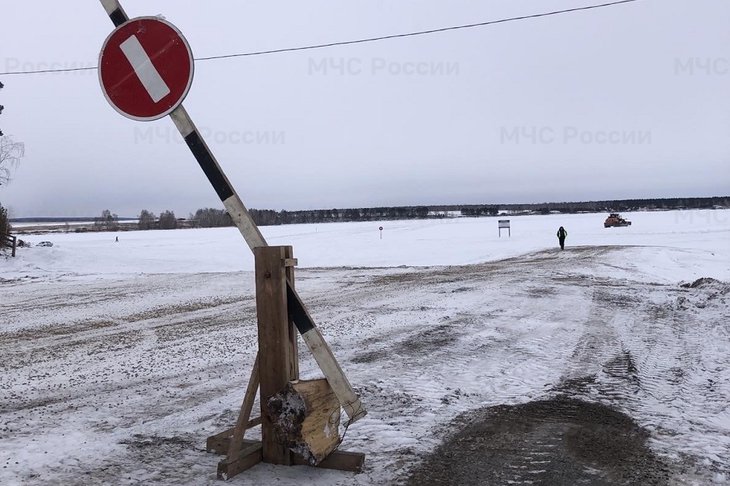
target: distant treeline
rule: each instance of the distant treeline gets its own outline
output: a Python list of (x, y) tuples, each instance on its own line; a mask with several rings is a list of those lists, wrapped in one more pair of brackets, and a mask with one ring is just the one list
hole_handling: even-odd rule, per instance
[[(279, 211), (264, 209), (249, 209), (250, 213), (256, 224), (262, 226), (272, 225), (341, 222), (399, 220), (449, 217), (458, 214), (467, 217), (496, 216), (503, 212), (536, 214), (594, 212), (623, 212), (643, 210), (701, 209), (730, 208), (730, 196), (718, 197), (686, 198), (664, 198), (545, 203), (514, 204), (409, 206), (389, 207), (302, 210), (292, 211), (283, 210)], [(183, 227), (211, 227), (234, 226), (231, 218), (223, 209), (209, 208), (201, 208), (186, 218), (176, 218), (173, 211), (165, 211), (158, 217), (149, 211), (143, 209), (137, 218), (120, 218), (106, 209), (101, 217), (81, 218), (19, 218), (10, 220), (13, 222), (94, 221), (94, 230), (111, 230), (122, 229), (121, 221), (132, 219), (138, 219), (136, 226), (140, 229), (171, 229)], [(124, 229), (131, 229), (128, 222)]]
[[(648, 210), (697, 209), (730, 208), (730, 195), (721, 197), (685, 198), (662, 198), (640, 199), (612, 200), (580, 202), (539, 203), (535, 204), (500, 204), (498, 209), (509, 211), (528, 211), (540, 213), (560, 212), (565, 213), (592, 212), (616, 212)], [(480, 206), (460, 206), (461, 208), (478, 207)], [(443, 210), (441, 205), (434, 210)], [(451, 206), (442, 206), (448, 208)]]
[(423, 206), (406, 206), (401, 207), (352, 208), (344, 209), (327, 209), (292, 211), (281, 210), (283, 211), (251, 209), (250, 213), (257, 225), (305, 224), (310, 223), (337, 222), (368, 221), (417, 219), (428, 218), (430, 208)]
[(571, 202), (524, 204), (474, 205), (449, 205), (365, 208), (310, 210), (296, 211), (250, 210), (252, 216), (257, 225), (272, 225), (305, 223), (368, 221), (435, 218), (449, 217), (449, 213), (459, 212), (463, 216), (471, 217), (499, 215), (502, 211), (547, 214), (555, 212), (566, 213), (591, 212), (622, 212), (646, 210), (697, 209), (730, 208), (730, 197), (687, 198), (665, 198)]
[[(260, 226), (330, 222), (369, 221), (374, 221), (406, 219), (422, 219), (428, 217), (429, 208), (421, 206), (413, 207), (390, 207), (368, 208), (332, 209), (289, 211), (283, 210), (279, 211), (262, 209), (250, 209), (249, 211), (255, 223)], [(233, 222), (228, 214), (223, 209), (203, 208), (190, 215), (196, 226), (203, 227), (211, 227), (232, 226)]]

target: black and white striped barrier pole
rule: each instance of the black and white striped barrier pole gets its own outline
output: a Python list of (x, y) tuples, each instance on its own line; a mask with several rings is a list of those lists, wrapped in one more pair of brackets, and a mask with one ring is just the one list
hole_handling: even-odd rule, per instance
[[(172, 120), (216, 192), (233, 221), (252, 250), (257, 247), (267, 246), (266, 241), (209, 148), (201, 136), (184, 107), (181, 104), (170, 113)], [(311, 318), (297, 292), (287, 283), (287, 302), (290, 316), (348, 416), (351, 423), (365, 416), (366, 412), (331, 350)], [(99, 0), (116, 28), (130, 20), (118, 0)]]

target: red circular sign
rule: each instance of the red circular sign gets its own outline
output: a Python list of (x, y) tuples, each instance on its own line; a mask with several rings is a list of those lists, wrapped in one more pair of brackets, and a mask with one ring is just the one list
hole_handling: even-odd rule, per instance
[(99, 77), (103, 93), (111, 105), (122, 115), (136, 120), (147, 121), (162, 118), (175, 109), (183, 100), (187, 94), (191, 85), (193, 76), (193, 57), (189, 45), (178, 29), (168, 22), (155, 17), (139, 17), (130, 20), (116, 28), (105, 40), (99, 58)]

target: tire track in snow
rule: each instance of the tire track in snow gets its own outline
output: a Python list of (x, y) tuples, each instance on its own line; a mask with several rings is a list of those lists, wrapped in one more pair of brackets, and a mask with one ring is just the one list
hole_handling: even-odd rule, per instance
[(654, 431), (653, 443), (658, 450), (671, 457), (677, 457), (677, 450), (688, 465), (688, 482), (694, 474), (705, 475), (708, 470), (721, 477), (730, 477), (730, 358), (726, 350), (730, 341), (727, 324), (722, 315), (729, 310), (723, 296), (728, 294), (728, 284), (719, 284), (719, 292), (714, 288), (674, 289), (670, 292), (646, 292), (649, 297), (640, 310), (643, 318), (623, 329), (625, 345), (637, 358), (636, 365), (641, 382), (639, 398), (635, 405), (636, 414), (647, 427)]

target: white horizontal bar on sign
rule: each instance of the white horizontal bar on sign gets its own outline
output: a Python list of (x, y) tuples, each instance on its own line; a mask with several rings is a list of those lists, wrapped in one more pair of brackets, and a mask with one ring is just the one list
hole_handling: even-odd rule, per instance
[(154, 103), (158, 102), (170, 93), (170, 89), (164, 81), (136, 36), (134, 34), (119, 45), (125, 56), (130, 63), (142, 84), (152, 99)]

